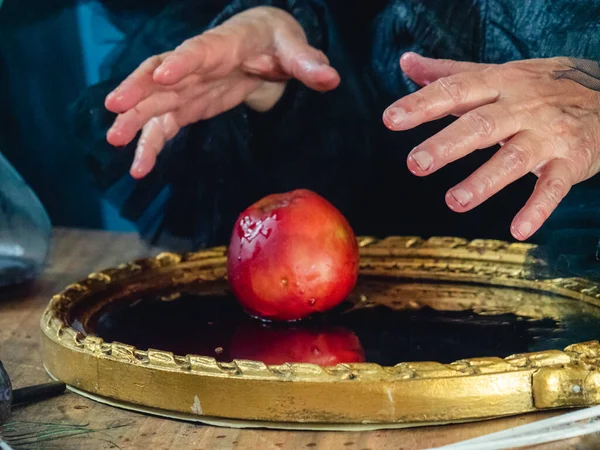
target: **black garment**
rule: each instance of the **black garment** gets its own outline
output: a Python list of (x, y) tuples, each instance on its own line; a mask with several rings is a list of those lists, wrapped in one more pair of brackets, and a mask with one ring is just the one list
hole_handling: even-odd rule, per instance
[[(107, 66), (108, 81), (87, 91), (78, 105), (78, 126), (94, 172), (102, 188), (119, 205), (124, 216), (137, 222), (144, 237), (182, 250), (227, 243), (236, 216), (242, 209), (266, 194), (302, 187), (312, 189), (328, 198), (347, 215), (357, 233), (376, 235), (454, 235), (468, 237), (510, 239), (509, 223), (531, 193), (536, 178), (529, 176), (516, 182), (473, 211), (462, 215), (451, 212), (444, 203), (444, 193), (487, 160), (495, 149), (481, 150), (423, 179), (412, 176), (406, 168), (406, 154), (420, 142), (449, 123), (449, 118), (406, 132), (391, 132), (382, 125), (381, 114), (390, 103), (418, 88), (399, 69), (400, 54), (410, 50), (432, 57), (481, 62), (503, 63), (512, 60), (563, 55), (600, 61), (600, 0), (576, 2), (564, 0), (505, 1), (411, 0), (348, 2), (341, 0), (263, 0), (205, 1), (179, 0), (170, 2), (149, 21), (128, 31), (128, 38)], [(138, 183), (126, 176), (136, 143), (117, 151), (105, 142), (105, 133), (114, 117), (103, 110), (103, 97), (145, 58), (174, 48), (185, 39), (217, 25), (238, 12), (259, 5), (274, 5), (289, 11), (304, 28), (311, 45), (323, 50), (341, 75), (343, 83), (335, 90), (326, 94), (316, 93), (293, 81), (274, 110), (261, 115), (241, 106), (210, 120), (187, 127), (162, 151), (155, 171)], [(580, 202), (578, 192), (594, 192), (595, 179), (576, 188), (535, 239), (540, 240), (583, 226), (600, 236), (596, 210), (587, 209), (581, 224), (572, 213)], [(123, 17), (119, 1), (108, 3), (115, 18)], [(126, 29), (128, 21), (119, 21)]]

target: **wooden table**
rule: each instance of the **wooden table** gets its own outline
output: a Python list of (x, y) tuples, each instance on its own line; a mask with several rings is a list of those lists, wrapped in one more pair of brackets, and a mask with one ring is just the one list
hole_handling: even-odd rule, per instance
[[(211, 427), (147, 416), (99, 404), (71, 393), (33, 405), (14, 408), (11, 420), (19, 425), (28, 422), (56, 423), (70, 425), (84, 425), (95, 432), (24, 447), (30, 449), (108, 449), (112, 448), (165, 450), (238, 449), (278, 450), (283, 449), (342, 449), (355, 450), (422, 449), (440, 446), (541, 419), (552, 414), (534, 414), (469, 424), (399, 430), (364, 432), (295, 432), (260, 430), (242, 430)], [(39, 351), (39, 318), (51, 295), (93, 271), (156, 253), (159, 249), (147, 248), (136, 235), (64, 229), (57, 229), (54, 234), (53, 250), (49, 264), (42, 277), (28, 289), (0, 291), (0, 356), (16, 387), (46, 382), (49, 378), (42, 367)], [(546, 449), (585, 449), (600, 448), (600, 439), (596, 436), (540, 447)]]

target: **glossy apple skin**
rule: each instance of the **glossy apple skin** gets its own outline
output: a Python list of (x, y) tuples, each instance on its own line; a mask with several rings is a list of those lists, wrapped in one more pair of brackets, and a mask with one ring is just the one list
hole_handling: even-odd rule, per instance
[(311, 314), (328, 310), (341, 303), (356, 285), (359, 267), (359, 252), (356, 237), (348, 222), (338, 209), (320, 195), (308, 190), (297, 190), (286, 193), (269, 195), (251, 206), (240, 215), (234, 227), (228, 251), (228, 280), (234, 294), (248, 313), (262, 319), (276, 321), (289, 321), (301, 319)]
[(235, 359), (242, 359), (262, 362), (268, 365), (279, 365), (287, 363), (309, 363), (324, 366), (332, 366), (344, 363), (360, 363), (365, 362), (364, 351), (358, 338), (354, 333), (341, 327), (330, 327), (319, 329), (312, 329), (305, 327), (273, 327), (254, 321), (254, 323), (248, 323), (241, 327), (233, 337), (230, 346), (230, 358)]

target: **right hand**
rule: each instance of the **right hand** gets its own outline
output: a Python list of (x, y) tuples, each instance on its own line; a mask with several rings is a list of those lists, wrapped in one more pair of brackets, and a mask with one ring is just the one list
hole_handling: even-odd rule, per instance
[(336, 88), (340, 81), (338, 73), (330, 65), (324, 53), (308, 45), (306, 36), (301, 26), (291, 15), (280, 9), (268, 7), (257, 7), (238, 14), (217, 27), (188, 40), (172, 51), (151, 57), (143, 63), (106, 97), (105, 107), (118, 115), (107, 134), (109, 144), (119, 147), (128, 145), (142, 129), (130, 173), (136, 179), (146, 176), (154, 166), (158, 155), (167, 141), (173, 138), (182, 127), (200, 120), (208, 119), (231, 109), (242, 103), (257, 111), (268, 111), (282, 97), (287, 79), (296, 78), (308, 87), (318, 91), (327, 91)]

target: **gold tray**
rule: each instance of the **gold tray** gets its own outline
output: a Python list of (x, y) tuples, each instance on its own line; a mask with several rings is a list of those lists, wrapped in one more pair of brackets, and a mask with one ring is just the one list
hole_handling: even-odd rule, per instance
[[(297, 363), (268, 366), (259, 361), (239, 360), (219, 362), (212, 356), (180, 355), (153, 349), (138, 349), (126, 343), (107, 342), (96, 336), (83, 333), (69, 322), (74, 310), (83, 308), (88, 316), (101, 306), (126, 297), (169, 289), (176, 291), (226, 278), (226, 248), (221, 247), (183, 255), (167, 253), (92, 274), (53, 297), (41, 319), (43, 364), (50, 375), (65, 382), (75, 392), (112, 405), (162, 416), (229, 426), (311, 429), (373, 429), (471, 421), (550, 409), (580, 407), (600, 403), (600, 344), (594, 340), (572, 344), (563, 349), (516, 354), (503, 358), (492, 355), (455, 361), (449, 364), (432, 361), (410, 362), (384, 366), (371, 363), (343, 364), (330, 367)], [(393, 308), (467, 310), (489, 315), (511, 312), (526, 319), (551, 318), (557, 320), (575, 313), (598, 319), (600, 331), (600, 287), (581, 278), (540, 278), (538, 268), (544, 264), (529, 256), (533, 246), (527, 244), (440, 237), (426, 240), (415, 237), (392, 237), (382, 240), (361, 236), (361, 283), (373, 286), (383, 279), (377, 301)], [(357, 286), (356, 307), (372, 307)]]

